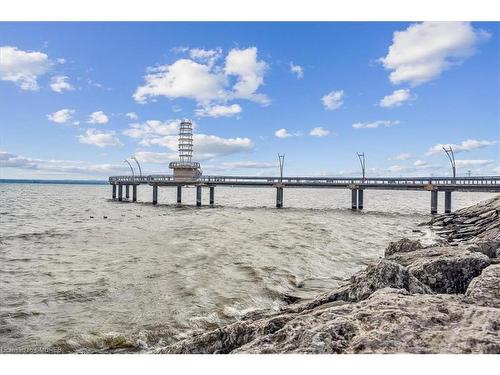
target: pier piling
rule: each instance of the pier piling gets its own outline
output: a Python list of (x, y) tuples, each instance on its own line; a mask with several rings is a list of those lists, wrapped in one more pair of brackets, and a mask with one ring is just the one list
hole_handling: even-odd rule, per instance
[(358, 198), (357, 207), (360, 211), (361, 210), (363, 209), (363, 194), (364, 190), (363, 189), (359, 189), (358, 192)]
[(118, 200), (121, 201), (122, 201), (122, 186), (120, 183), (118, 186)]
[(158, 185), (153, 185), (153, 197), (152, 204), (155, 205), (158, 203)]
[(451, 213), (451, 208), (452, 192), (450, 191), (445, 191), (445, 210), (444, 208), (445, 213)]
[(196, 206), (199, 207), (202, 205), (202, 187), (203, 186), (199, 185), (197, 186), (196, 187)]
[(128, 200), (130, 197), (129, 189), (130, 185), (127, 184), (126, 186), (125, 184), (125, 196)]
[(431, 190), (431, 214), (435, 214), (437, 213), (438, 203), (438, 192), (437, 190), (433, 190), (432, 192)]
[(215, 188), (214, 186), (210, 186), (210, 205), (213, 206), (214, 204), (214, 194)]
[(277, 187), (276, 203), (276, 207), (278, 208), (282, 208), (283, 206), (283, 187)]
[(116, 199), (116, 184), (113, 184), (112, 187), (112, 198), (113, 200)]
[(182, 202), (182, 186), (178, 185), (180, 186), (177, 186), (177, 204), (181, 204)]
[(132, 201), (135, 202), (137, 201), (137, 185), (133, 185), (132, 188)]
[(351, 189), (351, 198), (352, 202), (351, 206), (352, 210), (356, 210), (358, 206), (358, 190), (356, 189)]

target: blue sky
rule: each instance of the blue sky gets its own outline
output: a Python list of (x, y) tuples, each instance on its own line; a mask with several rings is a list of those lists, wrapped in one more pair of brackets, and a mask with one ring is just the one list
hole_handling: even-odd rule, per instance
[(368, 23), (0, 23), (0, 178), (104, 178), (110, 175), (127, 173), (128, 167), (122, 160), (134, 154), (143, 162), (145, 173), (169, 173), (168, 162), (176, 159), (176, 124), (183, 118), (191, 118), (195, 124), (195, 152), (205, 174), (277, 174), (277, 152), (286, 154), (285, 175), (356, 175), (360, 174), (356, 151), (365, 151), (369, 175), (449, 175), (449, 166), (440, 145), (453, 145), (458, 163), (458, 174), (499, 174), (500, 86), (499, 23)]

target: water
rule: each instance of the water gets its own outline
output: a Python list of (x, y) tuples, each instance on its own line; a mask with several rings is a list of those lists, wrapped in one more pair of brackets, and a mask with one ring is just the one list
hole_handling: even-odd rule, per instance
[[(350, 190), (285, 189), (285, 209), (275, 210), (275, 189), (216, 187), (216, 207), (194, 208), (194, 189), (183, 189), (184, 206), (178, 207), (174, 204), (176, 192), (173, 188), (160, 188), (158, 206), (151, 206), (151, 186), (140, 186), (137, 204), (111, 202), (111, 186), (2, 184), (0, 191), (0, 351), (47, 350), (90, 351), (134, 345), (151, 348), (176, 340), (194, 330), (213, 328), (239, 318), (242, 314), (259, 309), (276, 309), (295, 298), (310, 298), (333, 287), (371, 261), (382, 256), (388, 241), (404, 236), (419, 237), (430, 242), (429, 234), (412, 232), (417, 224), (429, 219), (429, 192), (365, 191), (365, 211), (356, 213), (350, 210)], [(494, 196), (486, 193), (453, 193), (453, 208), (457, 209)], [(208, 191), (204, 192), (203, 203), (208, 199)]]

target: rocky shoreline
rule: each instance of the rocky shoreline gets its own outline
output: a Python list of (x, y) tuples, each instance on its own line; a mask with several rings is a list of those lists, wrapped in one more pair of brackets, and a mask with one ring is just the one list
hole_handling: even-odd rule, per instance
[(156, 353), (500, 353), (500, 195), (473, 206), (459, 210), (451, 214), (435, 216), (430, 222), (422, 224), (430, 226), (442, 239), (430, 246), (424, 246), (418, 241), (403, 239), (389, 244), (383, 258), (357, 273), (337, 289), (319, 296), (315, 299), (289, 305), (277, 312), (261, 312), (248, 315), (239, 321), (212, 331), (193, 335), (171, 345), (155, 350)]

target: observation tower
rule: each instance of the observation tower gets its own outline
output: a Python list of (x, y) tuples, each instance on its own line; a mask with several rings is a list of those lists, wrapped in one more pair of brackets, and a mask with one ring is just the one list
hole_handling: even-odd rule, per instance
[(174, 170), (174, 179), (182, 181), (183, 180), (189, 181), (198, 179), (202, 174), (200, 167), (200, 163), (192, 161), (193, 147), (193, 129), (191, 120), (184, 119), (180, 122), (178, 152), (179, 150), (179, 161), (171, 162), (170, 161), (169, 168)]

